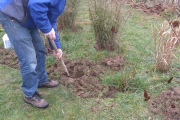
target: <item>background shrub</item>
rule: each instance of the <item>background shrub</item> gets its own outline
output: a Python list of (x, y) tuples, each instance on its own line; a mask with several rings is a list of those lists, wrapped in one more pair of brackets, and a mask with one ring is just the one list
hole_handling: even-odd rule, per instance
[(81, 0), (67, 0), (66, 7), (63, 13), (58, 19), (58, 24), (57, 22), (58, 30), (62, 29), (60, 30), (67, 28), (67, 29), (76, 30), (75, 23), (75, 22), (77, 15), (79, 5), (80, 1)]
[(124, 17), (125, 19), (125, 14), (123, 14), (122, 8), (124, 8), (125, 4), (124, 5), (125, 1), (123, 0), (119, 1), (115, 0), (94, 0), (88, 2), (89, 4), (89, 11), (90, 17), (94, 31), (95, 37), (96, 42), (95, 47), (98, 50), (110, 50), (110, 51), (114, 50), (117, 46), (118, 45), (116, 39), (119, 32), (123, 25)]

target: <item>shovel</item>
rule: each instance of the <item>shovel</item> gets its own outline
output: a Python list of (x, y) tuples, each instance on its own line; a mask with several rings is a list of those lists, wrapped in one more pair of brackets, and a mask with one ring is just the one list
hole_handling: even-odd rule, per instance
[[(66, 73), (66, 74), (69, 78), (69, 73), (65, 64), (62, 58), (62, 56), (60, 60), (60, 61), (63, 68)], [(58, 53), (58, 50), (54, 42), (54, 40), (50, 40), (53, 47), (55, 51), (55, 53)]]

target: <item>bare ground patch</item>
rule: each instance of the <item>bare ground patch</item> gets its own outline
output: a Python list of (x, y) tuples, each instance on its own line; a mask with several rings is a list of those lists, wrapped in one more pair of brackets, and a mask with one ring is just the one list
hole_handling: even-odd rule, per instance
[(176, 86), (173, 86), (171, 87), (167, 90), (164, 91), (159, 95), (155, 98), (153, 100), (149, 101), (148, 109), (155, 114), (158, 114), (164, 117), (164, 120), (179, 120), (180, 118), (180, 88)]
[[(101, 84), (101, 80), (100, 75), (105, 73), (105, 71), (109, 70), (113, 71), (122, 70), (125, 62), (123, 57), (121, 56), (115, 56), (111, 58), (106, 58), (102, 60), (102, 61), (98, 63), (93, 61), (88, 60), (84, 58), (73, 60), (68, 60), (64, 55), (64, 61), (70, 75), (69, 78), (62, 69), (60, 62), (61, 61), (56, 61), (48, 68), (47, 69), (48, 76), (52, 79), (58, 80), (61, 84), (67, 87), (74, 93), (78, 96), (82, 97), (83, 98), (89, 98), (96, 97), (105, 98), (114, 97), (117, 92), (122, 92), (122, 90), (113, 86), (103, 85)], [(5, 50), (2, 48), (0, 48), (0, 64), (4, 64), (16, 69), (19, 69), (18, 61), (17, 57), (14, 52), (15, 51), (9, 51)], [(52, 53), (48, 48), (47, 51), (47, 55), (51, 54)]]

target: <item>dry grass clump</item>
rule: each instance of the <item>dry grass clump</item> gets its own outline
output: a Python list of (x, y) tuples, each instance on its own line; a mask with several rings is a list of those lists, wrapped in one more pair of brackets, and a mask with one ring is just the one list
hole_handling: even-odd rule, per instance
[(171, 22), (167, 22), (167, 21), (163, 23), (160, 29), (156, 29), (154, 32), (153, 36), (155, 40), (155, 50), (156, 68), (159, 71), (163, 72), (167, 72), (171, 66), (173, 57), (176, 57), (175, 54), (180, 43), (180, 37), (179, 39), (180, 33), (180, 28), (179, 26), (180, 22), (179, 20), (175, 20)]
[(76, 30), (75, 23), (75, 22), (77, 15), (79, 5), (80, 1), (81, 0), (67, 0), (66, 5), (66, 7), (64, 11), (60, 17), (59, 16), (57, 26), (59, 31), (61, 28), (61, 30), (66, 28), (67, 29)]
[(115, 49), (117, 44), (116, 39), (117, 35), (120, 30), (121, 27), (122, 29), (123, 24), (122, 24), (125, 17), (125, 14), (123, 14), (123, 9), (125, 5), (125, 0), (91, 0), (93, 1), (88, 1), (89, 8), (90, 18), (92, 22), (92, 25), (94, 29), (96, 43), (95, 48), (98, 50), (109, 50), (111, 51)]

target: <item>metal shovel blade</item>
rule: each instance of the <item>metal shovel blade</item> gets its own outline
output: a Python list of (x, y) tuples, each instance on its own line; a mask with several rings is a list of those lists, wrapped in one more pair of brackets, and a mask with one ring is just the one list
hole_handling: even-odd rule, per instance
[[(65, 64), (62, 58), (60, 60), (62, 66), (68, 77), (69, 77), (69, 73)], [(54, 40), (50, 40), (53, 47), (56, 53), (58, 53), (58, 50), (54, 42)]]

